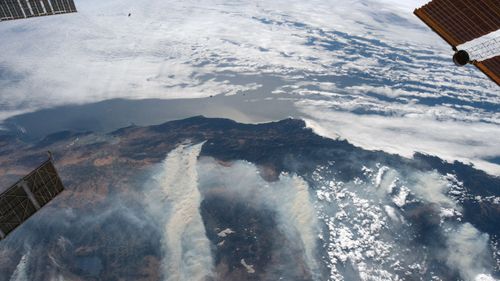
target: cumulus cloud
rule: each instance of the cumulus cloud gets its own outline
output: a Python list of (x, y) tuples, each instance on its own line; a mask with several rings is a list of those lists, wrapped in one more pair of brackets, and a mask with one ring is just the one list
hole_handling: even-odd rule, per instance
[[(398, 280), (403, 276), (410, 278), (438, 279), (450, 272), (433, 272), (429, 269), (439, 262), (456, 272), (465, 280), (495, 280), (490, 276), (494, 271), (489, 236), (479, 231), (470, 224), (462, 222), (461, 208), (455, 200), (447, 196), (450, 179), (439, 175), (435, 172), (422, 172), (402, 167), (388, 167), (379, 163), (369, 167), (364, 166), (362, 174), (353, 181), (345, 182), (338, 180), (331, 172), (335, 171), (335, 167), (320, 167), (315, 171), (313, 179), (317, 202), (316, 207), (320, 221), (325, 227), (322, 237), (327, 254), (330, 271), (330, 280)], [(433, 247), (424, 247), (416, 238), (432, 235)], [(431, 222), (433, 211), (453, 210), (449, 216), (441, 213), (442, 218)], [(403, 192), (405, 200), (399, 198)], [(428, 226), (419, 228), (422, 223)], [(430, 230), (428, 223), (433, 225)]]

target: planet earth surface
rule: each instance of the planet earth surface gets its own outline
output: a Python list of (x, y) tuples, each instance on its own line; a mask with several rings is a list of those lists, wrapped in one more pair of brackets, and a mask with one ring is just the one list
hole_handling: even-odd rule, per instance
[[(433, 280), (491, 280), (498, 275), (498, 237), (500, 233), (499, 178), (459, 162), (449, 163), (430, 155), (416, 154), (410, 159), (379, 151), (367, 151), (342, 140), (335, 140), (318, 136), (300, 120), (292, 119), (256, 125), (239, 123), (226, 119), (211, 119), (200, 116), (149, 127), (130, 126), (107, 134), (59, 132), (34, 143), (27, 143), (11, 138), (2, 139), (1, 161), (21, 175), (33, 164), (44, 159), (46, 150), (52, 150), (67, 190), (2, 242), (1, 280)], [(13, 150), (23, 154), (14, 160), (10, 156)]]
[(451, 61), (451, 50), (410, 12), (427, 1), (359, 0), (323, 1), (173, 1), (89, 0), (75, 2), (79, 13), (0, 23), (0, 191), (7, 188), (46, 159), (46, 151), (51, 151), (66, 190), (0, 243), (0, 281), (53, 280), (187, 280), (499, 280), (500, 272), (500, 94), (497, 86), (472, 67), (456, 68)]

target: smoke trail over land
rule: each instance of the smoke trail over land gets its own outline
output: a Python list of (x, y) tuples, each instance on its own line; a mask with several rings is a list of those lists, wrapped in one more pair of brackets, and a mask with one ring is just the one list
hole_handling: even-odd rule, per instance
[(315, 252), (317, 245), (317, 234), (315, 231), (317, 228), (317, 217), (315, 209), (311, 202), (308, 184), (300, 177), (295, 175), (291, 176), (283, 173), (280, 177), (280, 182), (277, 183), (275, 189), (271, 191), (277, 207), (283, 218), (282, 224), (287, 233), (292, 233), (295, 228), (298, 241), (302, 241), (304, 248), (306, 261), (313, 274), (316, 272), (317, 268)]
[(446, 262), (450, 267), (459, 271), (461, 275), (468, 280), (483, 280), (485, 281), (494, 280), (493, 278), (486, 274), (492, 266), (491, 261), (488, 255), (490, 251), (488, 243), (489, 238), (487, 234), (481, 233), (469, 223), (467, 223), (462, 225), (456, 230), (450, 233), (448, 238), (447, 247), (448, 245)]
[(182, 145), (171, 152), (161, 166), (161, 171), (154, 179), (152, 184), (156, 186), (149, 195), (152, 203), (152, 211), (164, 228), (163, 237), (164, 256), (162, 264), (165, 280), (180, 281), (203, 280), (212, 273), (212, 261), (209, 242), (206, 236), (199, 210), (201, 196), (198, 190), (198, 178), (196, 168), (197, 158), (201, 150), (202, 144), (191, 146)]
[[(275, 182), (266, 182), (260, 175), (259, 169), (253, 164), (245, 161), (237, 161), (223, 165), (211, 158), (202, 158), (198, 165), (200, 180), (200, 190), (205, 198), (213, 196), (225, 197), (229, 202), (240, 201), (254, 209), (261, 210), (266, 210), (270, 217), (275, 214), (276, 223), (275, 227), (282, 233), (290, 244), (282, 248), (293, 248), (298, 247), (301, 255), (300, 259), (305, 263), (308, 274), (307, 280), (316, 279), (317, 261), (316, 253), (317, 247), (317, 215), (311, 200), (308, 185), (301, 177), (284, 173), (280, 175), (279, 180)], [(274, 269), (272, 264), (266, 269), (255, 267), (257, 273), (265, 271), (282, 274), (293, 271), (297, 264), (282, 264)], [(288, 276), (290, 281), (297, 277)], [(283, 251), (288, 249), (275, 249), (275, 251)], [(269, 275), (261, 278), (272, 278)], [(244, 220), (249, 218), (241, 218)]]
[(29, 280), (27, 271), (29, 259), (30, 252), (29, 251), (25, 254), (24, 254), (10, 279), (10, 281), (22, 281)]
[[(82, 148), (77, 143), (59, 163), (81, 162), (60, 166), (68, 189), (0, 243), (0, 281), (36, 280), (67, 281), (88, 280), (237, 281), (392, 280), (500, 280), (499, 227), (500, 180), (461, 163), (446, 163), (435, 157), (418, 154), (411, 160), (380, 152), (365, 151), (341, 140), (330, 140), (314, 135), (295, 119), (260, 125), (244, 125), (225, 120), (212, 120), (196, 117), (146, 129), (133, 127), (117, 132), (95, 157), (92, 153), (96, 150), (94, 141), (104, 142), (100, 136)], [(71, 136), (57, 146), (66, 148), (75, 136)], [(207, 141), (196, 145), (189, 144), (189, 140)]]

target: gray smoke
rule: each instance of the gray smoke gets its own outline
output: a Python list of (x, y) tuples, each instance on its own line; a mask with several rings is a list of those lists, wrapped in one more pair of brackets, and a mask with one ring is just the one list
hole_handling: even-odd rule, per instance
[(163, 226), (163, 234), (162, 243), (164, 250), (164, 256), (162, 264), (165, 280), (172, 281), (194, 281), (203, 280), (212, 274), (213, 264), (210, 249), (210, 243), (206, 236), (202, 219), (199, 210), (201, 198), (198, 188), (198, 178), (196, 164), (203, 143), (191, 146), (182, 145), (170, 152), (161, 166), (161, 170), (149, 185), (154, 186), (147, 196), (151, 213), (158, 219), (158, 223)]
[(458, 270), (462, 277), (467, 280), (487, 281), (489, 280), (493, 281), (494, 279), (490, 276), (487, 273), (492, 266), (490, 255), (489, 242), (489, 235), (480, 232), (469, 223), (465, 223), (450, 233), (447, 242), (447, 253), (446, 262), (449, 267)]
[(212, 192), (220, 192), (249, 204), (254, 204), (256, 208), (274, 210), (278, 215), (278, 227), (292, 241), (301, 247), (304, 251), (304, 257), (309, 269), (314, 276), (318, 267), (315, 255), (317, 247), (317, 216), (310, 196), (308, 184), (298, 175), (281, 174), (277, 182), (267, 182), (259, 175), (259, 170), (254, 164), (243, 161), (236, 161), (224, 166), (211, 158), (203, 158), (199, 161), (198, 168), (200, 176), (200, 189), (202, 194)]

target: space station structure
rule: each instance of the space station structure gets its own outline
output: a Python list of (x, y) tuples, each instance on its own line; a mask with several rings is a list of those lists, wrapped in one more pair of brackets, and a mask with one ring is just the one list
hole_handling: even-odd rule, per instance
[(61, 14), (78, 12), (73, 0), (0, 0), (0, 21), (14, 20), (19, 19), (43, 16)]
[(500, 86), (500, 0), (434, 0), (419, 8), (413, 13), (418, 17), (451, 46), (454, 52), (453, 60), (457, 66), (463, 66), (471, 63), (480, 70)]
[(49, 158), (37, 168), (21, 179), (9, 188), (0, 194), (0, 240), (5, 239), (7, 235), (25, 222), (64, 190), (63, 184), (54, 165), (52, 156), (49, 153)]

